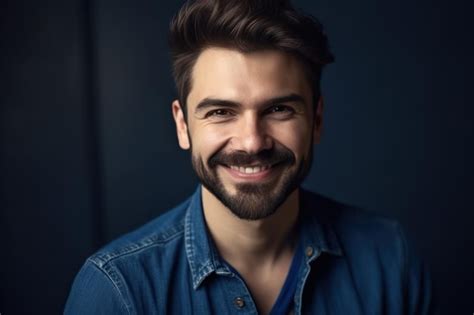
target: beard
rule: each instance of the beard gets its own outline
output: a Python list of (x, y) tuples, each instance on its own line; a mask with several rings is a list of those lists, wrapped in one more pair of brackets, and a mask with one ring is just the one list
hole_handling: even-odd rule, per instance
[[(209, 158), (206, 168), (202, 157), (192, 155), (192, 165), (201, 183), (205, 187), (225, 206), (236, 216), (241, 219), (253, 221), (263, 219), (274, 214), (279, 207), (288, 197), (302, 182), (310, 170), (312, 161), (312, 147), (309, 148), (309, 152), (307, 160), (304, 158), (297, 162), (295, 156), (292, 151), (280, 144), (276, 144), (272, 149), (263, 150), (256, 154), (250, 154), (240, 151), (225, 154), (222, 150), (217, 152)], [(280, 172), (279, 176), (267, 182), (261, 183), (240, 183), (234, 184), (236, 193), (232, 194), (225, 187), (217, 172), (217, 167), (221, 166), (225, 167), (255, 165), (271, 165), (271, 172)]]

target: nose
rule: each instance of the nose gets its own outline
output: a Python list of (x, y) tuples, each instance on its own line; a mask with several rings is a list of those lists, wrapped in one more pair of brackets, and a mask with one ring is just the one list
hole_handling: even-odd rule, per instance
[(253, 113), (248, 113), (248, 115), (244, 115), (241, 119), (240, 123), (237, 126), (233, 143), (234, 150), (243, 151), (249, 154), (255, 154), (263, 150), (272, 148), (273, 143), (271, 138), (268, 134), (268, 131), (265, 122), (260, 119), (257, 114)]

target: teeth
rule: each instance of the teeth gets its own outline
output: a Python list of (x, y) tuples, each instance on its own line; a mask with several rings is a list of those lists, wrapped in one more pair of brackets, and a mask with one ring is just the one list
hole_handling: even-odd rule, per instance
[(251, 166), (246, 167), (230, 166), (231, 169), (237, 171), (241, 173), (248, 174), (252, 174), (261, 172), (266, 170), (270, 168), (270, 166), (266, 165), (264, 166), (255, 166), (251, 167)]

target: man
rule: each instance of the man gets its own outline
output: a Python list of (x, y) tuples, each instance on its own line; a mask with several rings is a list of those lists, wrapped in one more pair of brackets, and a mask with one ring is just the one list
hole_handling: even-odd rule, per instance
[(186, 3), (171, 23), (170, 40), (178, 99), (173, 102), (172, 107), (180, 148), (191, 151), (193, 167), (202, 184), (189, 200), (148, 224), (110, 244), (88, 259), (75, 280), (66, 307), (66, 314), (289, 314), (428, 314), (432, 312), (429, 281), (423, 268), (408, 248), (398, 224), (301, 189), (300, 185), (310, 168), (313, 148), (321, 139), (323, 100), (319, 86), (322, 67), (333, 60), (322, 27), (315, 20), (294, 10), (288, 1), (226, 0), (200, 0)]

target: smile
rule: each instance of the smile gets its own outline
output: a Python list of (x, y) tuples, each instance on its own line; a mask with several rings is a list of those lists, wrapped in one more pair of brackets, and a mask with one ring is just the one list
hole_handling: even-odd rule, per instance
[(257, 174), (265, 171), (269, 169), (272, 166), (268, 165), (245, 166), (247, 167), (239, 166), (232, 166), (232, 165), (228, 167), (234, 171), (244, 174)]
[(227, 172), (233, 180), (240, 181), (259, 181), (268, 180), (275, 175), (275, 165), (266, 164), (268, 165), (250, 165), (246, 166), (226, 165), (222, 165)]

